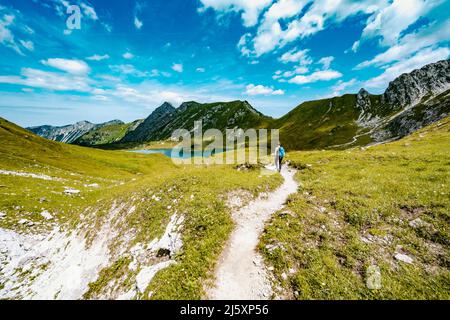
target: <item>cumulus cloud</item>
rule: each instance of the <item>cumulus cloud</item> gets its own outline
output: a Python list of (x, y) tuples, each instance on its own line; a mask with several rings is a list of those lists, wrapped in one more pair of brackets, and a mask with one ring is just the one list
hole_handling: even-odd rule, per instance
[(47, 66), (55, 68), (66, 72), (75, 75), (82, 75), (86, 74), (90, 72), (90, 68), (87, 64), (87, 63), (81, 60), (73, 60), (58, 58), (50, 58), (52, 59), (42, 60), (41, 63)]
[(450, 20), (441, 23), (437, 23), (430, 27), (424, 27), (418, 31), (418, 32), (406, 35), (399, 40), (397, 44), (392, 46), (384, 52), (376, 56), (371, 60), (365, 61), (356, 66), (356, 69), (362, 69), (371, 66), (377, 67), (386, 65), (390, 63), (406, 59), (413, 55), (420, 50), (438, 44), (438, 43), (447, 41), (450, 37)]
[(356, 52), (361, 43), (361, 42), (372, 38), (379, 37), (381, 45), (388, 46), (395, 44), (402, 32), (415, 22), (422, 16), (429, 12), (431, 9), (442, 2), (441, 0), (433, 0), (429, 1), (423, 0), (394, 0), (391, 4), (383, 8), (370, 16), (362, 33), (361, 40), (357, 41), (351, 49)]
[(162, 76), (167, 78), (171, 76), (171, 74), (167, 72), (158, 70), (159, 69), (152, 69), (150, 73), (150, 76), (153, 77), (158, 77)]
[(303, 50), (299, 50), (296, 48), (293, 49), (283, 54), (279, 59), (281, 62), (286, 63), (292, 62), (294, 63), (298, 63), (301, 65), (308, 65), (312, 63), (312, 59), (308, 56), (309, 50), (307, 49)]
[(85, 58), (88, 60), (95, 61), (99, 61), (106, 60), (110, 58), (110, 56), (106, 54), (104, 55), (100, 55), (96, 54), (92, 56)]
[(134, 20), (134, 24), (137, 29), (141, 29), (143, 26), (143, 22), (138, 19), (140, 18), (135, 17)]
[[(298, 39), (308, 37), (318, 32), (323, 30), (332, 23), (339, 23), (351, 16), (361, 13), (372, 14), (383, 6), (387, 4), (388, 0), (365, 0), (356, 2), (351, 0), (331, 1), (316, 1), (309, 5), (310, 1), (292, 0), (280, 0), (273, 3), (266, 12), (251, 41), (247, 41), (247, 46), (240, 48), (259, 56), (274, 50)], [(282, 29), (281, 20), (285, 26)], [(300, 18), (297, 17), (304, 11)]]
[(244, 93), (251, 96), (260, 95), (284, 95), (285, 93), (284, 91), (280, 89), (276, 90), (271, 87), (267, 87), (262, 85), (258, 85), (250, 84), (246, 86), (246, 90)]
[(297, 15), (303, 9), (307, 2), (303, 0), (279, 0), (270, 7), (264, 15), (262, 22), (257, 31), (252, 43), (253, 49), (250, 49), (250, 44), (244, 48), (257, 56), (259, 56), (274, 49), (282, 40), (285, 34), (280, 25), (280, 20), (283, 20), (291, 18)]
[(265, 8), (271, 4), (272, 0), (209, 0), (200, 0), (202, 7), (198, 9), (200, 13), (204, 12), (206, 9), (211, 8), (217, 11), (222, 13), (231, 12), (240, 13), (245, 27), (250, 27), (256, 25), (260, 14)]
[(183, 64), (178, 64), (174, 63), (171, 68), (173, 68), (171, 69), (179, 73), (182, 73), (184, 69), (183, 66)]
[(142, 10), (145, 5), (146, 4), (144, 4), (137, 2), (134, 11), (134, 24), (136, 28), (136, 29), (140, 30), (143, 26), (143, 21), (138, 17), (140, 14)]
[(23, 68), (21, 71), (21, 76), (0, 76), (0, 83), (14, 84), (57, 91), (67, 91), (88, 92), (92, 90), (91, 86), (89, 85), (92, 81), (84, 75), (76, 75), (68, 73), (61, 74), (63, 73), (50, 72), (29, 68)]
[[(280, 70), (276, 71), (272, 78), (281, 82), (287, 82), (297, 84), (304, 84), (322, 81), (328, 81), (342, 77), (342, 73), (331, 69), (331, 64), (334, 60), (334, 57), (324, 57), (315, 62), (307, 54), (309, 50), (303, 50), (307, 52), (298, 51), (295, 49), (284, 54), (279, 60), (285, 63), (290, 62), (296, 62), (299, 64), (291, 70), (285, 71)], [(316, 70), (309, 74), (311, 65), (321, 66), (319, 68), (316, 67)]]
[(19, 12), (13, 12), (10, 10), (8, 10), (4, 7), (0, 6), (0, 44), (1, 44), (15, 51), (19, 54), (24, 56), (24, 54), (19, 45), (20, 42), (24, 48), (30, 50), (34, 49), (31, 41), (25, 41), (19, 40), (19, 44), (17, 41), (15, 36), (13, 32), (13, 28), (18, 27), (14, 25), (17, 24), (17, 20), (16, 15)]
[(342, 77), (342, 75), (340, 72), (333, 70), (323, 70), (319, 71), (316, 71), (308, 75), (298, 75), (288, 81), (289, 83), (300, 84), (305, 84), (312, 83), (320, 81), (327, 81), (335, 79)]
[(130, 75), (136, 77), (141, 78), (145, 77), (149, 75), (148, 72), (141, 71), (139, 70), (134, 66), (130, 64), (123, 64), (119, 65), (110, 65), (109, 68), (114, 72), (118, 73), (122, 75)]
[(333, 92), (333, 96), (338, 96), (342, 94), (345, 90), (354, 86), (359, 82), (355, 78), (348, 81), (344, 81), (340, 80), (332, 87)]
[[(259, 21), (255, 32), (247, 33), (238, 44), (239, 49), (244, 56), (260, 56), (275, 50), (295, 41), (309, 37), (333, 25), (341, 23), (349, 17), (364, 14), (369, 16), (365, 23), (364, 30), (360, 39), (355, 40), (351, 50), (356, 52), (366, 40), (374, 38), (380, 39), (380, 45), (387, 46), (395, 44), (398, 39), (402, 37), (404, 31), (420, 18), (442, 3), (442, 0), (363, 0), (359, 1), (347, 0), (334, 1), (328, 0), (311, 2), (306, 0), (279, 0), (267, 5), (263, 15)], [(232, 11), (233, 9), (227, 6), (211, 6), (214, 9), (224, 11)]]
[(134, 58), (134, 54), (131, 53), (131, 52), (127, 52), (123, 54), (123, 58), (129, 60), (133, 59)]
[(329, 69), (331, 64), (334, 60), (335, 58), (332, 56), (328, 56), (330, 57), (325, 57), (321, 58), (318, 62), (319, 64), (323, 65), (324, 70), (325, 69)]

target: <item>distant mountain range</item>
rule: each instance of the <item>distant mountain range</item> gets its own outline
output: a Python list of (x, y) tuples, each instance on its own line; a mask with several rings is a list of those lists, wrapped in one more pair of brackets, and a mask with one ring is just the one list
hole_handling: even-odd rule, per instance
[(280, 129), (281, 140), (287, 148), (299, 150), (333, 148), (339, 149), (372, 144), (400, 138), (413, 132), (450, 114), (450, 60), (444, 60), (423, 67), (408, 74), (404, 74), (391, 82), (383, 95), (372, 95), (362, 88), (358, 94), (347, 94), (342, 96), (303, 103), (281, 118), (275, 119), (266, 116), (256, 110), (246, 101), (221, 102), (205, 104), (194, 102), (185, 102), (178, 109), (166, 102), (155, 110), (148, 118), (126, 124), (118, 120), (101, 124), (93, 124), (85, 121), (62, 127), (41, 126), (27, 129), (48, 139), (87, 146), (105, 146), (113, 144), (139, 143), (169, 139), (173, 131), (179, 128), (193, 130), (195, 121), (203, 120), (203, 129), (216, 128), (223, 131), (228, 128), (267, 128)]

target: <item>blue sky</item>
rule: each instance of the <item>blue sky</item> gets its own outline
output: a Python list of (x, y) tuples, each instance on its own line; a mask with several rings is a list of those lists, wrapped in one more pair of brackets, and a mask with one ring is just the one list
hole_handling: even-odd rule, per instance
[[(304, 101), (357, 92), (362, 87), (373, 93), (382, 93), (392, 79), (403, 73), (450, 56), (450, 0), (325, 0), (319, 1), (297, 0), (95, 0), (0, 0), (0, 115), (23, 126), (46, 124), (61, 125), (83, 120), (99, 122), (115, 119), (129, 121), (145, 117), (165, 100), (177, 106), (182, 102), (193, 100), (201, 102), (247, 100), (263, 113), (276, 117), (283, 115)], [(81, 29), (67, 29), (67, 8), (75, 4), (81, 12)]]

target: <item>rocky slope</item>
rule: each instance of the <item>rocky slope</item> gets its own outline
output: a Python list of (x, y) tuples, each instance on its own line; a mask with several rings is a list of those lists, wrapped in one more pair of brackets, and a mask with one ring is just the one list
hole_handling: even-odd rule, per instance
[(382, 97), (383, 102), (397, 109), (406, 108), (420, 103), (423, 98), (429, 98), (440, 94), (450, 89), (450, 60), (445, 60), (430, 64), (423, 67), (408, 74), (404, 74), (391, 82)]
[(225, 129), (240, 128), (246, 129), (247, 128), (261, 127), (268, 124), (271, 119), (265, 116), (252, 107), (247, 101), (219, 102), (217, 103), (203, 104), (192, 101), (181, 104), (177, 110), (167, 102), (158, 108), (139, 126), (132, 132), (126, 135), (121, 142), (143, 142), (169, 139), (175, 130), (180, 129), (193, 130), (195, 121), (202, 121), (204, 130), (215, 128), (224, 131)]
[(114, 120), (105, 123), (99, 124), (95, 124), (85, 121), (78, 122), (74, 124), (58, 127), (48, 125), (32, 127), (26, 129), (36, 134), (47, 139), (67, 143), (71, 143), (91, 130), (100, 128), (106, 126), (110, 125), (123, 124), (123, 122), (119, 120)]
[(128, 134), (132, 133), (144, 120), (140, 119), (130, 123), (114, 123), (94, 128), (75, 140), (72, 144), (84, 146), (100, 146), (115, 143), (121, 140)]
[(401, 138), (427, 125), (437, 121), (450, 114), (450, 60), (444, 60), (423, 67), (408, 74), (404, 74), (390, 83), (384, 94), (380, 95), (371, 95), (365, 89), (361, 89), (358, 94), (351, 94), (333, 98), (307, 102), (300, 105), (285, 116), (275, 122), (275, 127), (280, 128), (282, 141), (289, 149), (306, 149), (345, 148), (368, 145)]
[(164, 126), (172, 120), (175, 116), (176, 110), (170, 103), (166, 102), (152, 112), (152, 114), (141, 123), (133, 130), (127, 133), (121, 140), (121, 142), (143, 142), (152, 140)]

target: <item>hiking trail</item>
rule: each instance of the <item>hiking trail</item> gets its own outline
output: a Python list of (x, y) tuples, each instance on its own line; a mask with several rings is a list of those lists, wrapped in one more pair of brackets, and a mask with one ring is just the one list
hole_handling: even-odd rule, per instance
[(298, 185), (294, 179), (295, 171), (284, 166), (281, 172), (285, 182), (276, 190), (258, 198), (252, 201), (247, 205), (232, 212), (232, 216), (236, 226), (229, 239), (219, 259), (218, 266), (215, 271), (216, 278), (214, 287), (207, 290), (207, 295), (209, 299), (216, 300), (259, 300), (270, 299), (272, 295), (272, 288), (268, 271), (265, 265), (262, 256), (256, 251), (260, 236), (264, 229), (265, 224), (274, 213), (282, 209), (289, 195), (297, 191)]

